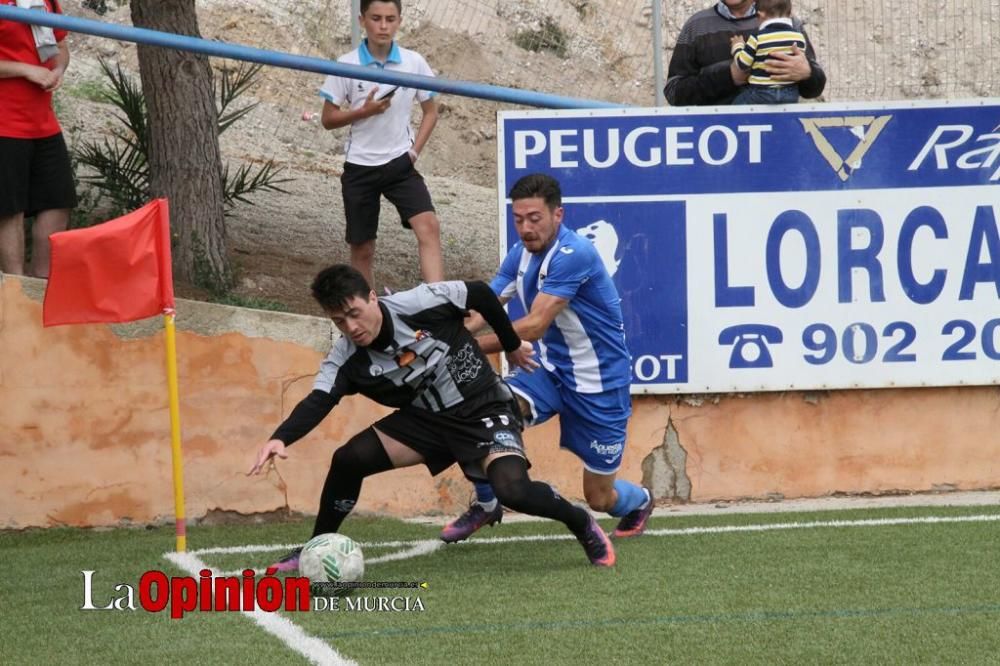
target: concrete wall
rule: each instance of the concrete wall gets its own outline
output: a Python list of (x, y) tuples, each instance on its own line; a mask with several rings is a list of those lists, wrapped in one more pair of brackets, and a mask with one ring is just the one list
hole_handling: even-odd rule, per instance
[[(995, 386), (710, 396), (636, 397), (622, 477), (646, 480), (657, 496), (698, 502), (766, 496), (809, 497), (840, 493), (1000, 488), (1000, 394)], [(0, 528), (65, 525), (107, 525), (171, 520), (173, 512), (169, 426), (162, 327), (159, 318), (129, 325), (41, 327), (43, 281), (0, 275)], [(215, 509), (248, 514), (284, 509), (313, 513), (334, 447), (387, 411), (361, 397), (344, 401), (315, 433), (290, 448), (290, 458), (265, 478), (244, 476), (258, 447), (310, 388), (315, 371), (331, 340), (331, 325), (323, 319), (183, 301), (178, 303), (178, 345), (187, 514), (195, 521)], [(454, 468), (433, 479), (423, 467), (391, 472), (366, 482), (358, 509), (402, 516), (454, 513), (466, 504), (471, 490)], [(581, 498), (581, 468), (575, 458), (556, 449), (557, 424), (550, 423), (527, 432), (534, 477), (549, 481), (571, 498)]]

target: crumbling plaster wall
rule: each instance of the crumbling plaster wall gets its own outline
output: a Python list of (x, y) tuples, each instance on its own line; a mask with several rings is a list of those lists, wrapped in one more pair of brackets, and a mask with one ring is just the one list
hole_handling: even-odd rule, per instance
[[(709, 396), (636, 396), (622, 477), (645, 480), (659, 499), (700, 502), (756, 497), (810, 497), (831, 494), (1000, 488), (1000, 393), (995, 386)], [(41, 328), (42, 281), (2, 275), (0, 293), (0, 528), (64, 525), (105, 525), (167, 521), (174, 513), (162, 324), (158, 319), (127, 325)], [(331, 326), (323, 319), (185, 301), (178, 303), (178, 349), (187, 513), (194, 522), (214, 511), (254, 514), (282, 510), (313, 513), (334, 447), (387, 411), (361, 397), (345, 400), (315, 433), (290, 448), (290, 457), (262, 478), (245, 476), (255, 452), (290, 409), (311, 389), (313, 375), (331, 340)], [(454, 468), (432, 479), (422, 467), (388, 473), (366, 481), (358, 510), (402, 516), (455, 513), (469, 500), (470, 487)], [(527, 432), (533, 477), (551, 482), (570, 498), (582, 498), (579, 461), (556, 447), (558, 424), (551, 422)]]

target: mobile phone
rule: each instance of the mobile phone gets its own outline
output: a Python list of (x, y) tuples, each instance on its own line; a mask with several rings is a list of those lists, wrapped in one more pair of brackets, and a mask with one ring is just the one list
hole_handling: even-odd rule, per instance
[(392, 98), (398, 89), (398, 86), (394, 86), (386, 92), (378, 95), (375, 99), (375, 101), (380, 101)]

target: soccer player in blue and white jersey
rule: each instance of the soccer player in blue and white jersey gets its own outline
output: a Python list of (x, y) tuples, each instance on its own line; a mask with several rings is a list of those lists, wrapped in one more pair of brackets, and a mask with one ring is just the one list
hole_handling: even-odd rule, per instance
[[(573, 452), (583, 463), (583, 492), (590, 508), (621, 518), (613, 535), (618, 538), (641, 535), (654, 506), (650, 490), (616, 477), (625, 447), (627, 421), (631, 413), (629, 387), (631, 380), (630, 355), (626, 347), (620, 297), (598, 253), (590, 241), (564, 226), (559, 182), (545, 174), (531, 174), (520, 179), (510, 191), (515, 227), (520, 240), (508, 253), (491, 285), (503, 303), (518, 298), (527, 315), (513, 323), (521, 339), (538, 343), (541, 367), (529, 372), (521, 370), (506, 380), (517, 396), (527, 423), (532, 426), (560, 414), (560, 447)], [(463, 540), (483, 526), (501, 521), (502, 509), (488, 484), (476, 483), (477, 499), (466, 513), (445, 527), (440, 537), (448, 543)], [(488, 354), (502, 350), (495, 334), (476, 338)]]

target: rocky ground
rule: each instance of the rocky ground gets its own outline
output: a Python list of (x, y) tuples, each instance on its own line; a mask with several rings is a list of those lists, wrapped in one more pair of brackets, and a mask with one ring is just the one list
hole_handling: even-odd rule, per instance
[[(224, 159), (236, 163), (275, 160), (290, 181), (282, 186), (288, 194), (268, 193), (253, 197), (254, 205), (239, 206), (228, 219), (229, 246), (239, 274), (237, 295), (279, 302), (290, 310), (318, 314), (306, 290), (312, 276), (325, 264), (347, 260), (339, 179), (343, 164), (341, 144), (346, 131), (325, 132), (316, 120), (303, 118), (322, 107), (316, 92), (323, 76), (276, 68), (264, 68), (259, 84), (246, 97), (259, 107), (220, 138)], [(493, 274), (498, 259), (496, 179), (496, 115), (499, 103), (445, 95), (440, 100), (440, 121), (418, 166), (428, 181), (441, 221), (447, 274), (454, 279), (486, 278)], [(204, 37), (300, 54), (333, 56), (351, 48), (346, 12), (332, 10), (310, 25), (292, 2), (198, 2), (200, 28)], [(400, 41), (424, 54), (439, 76), (531, 88), (530, 71), (534, 66), (556, 71), (563, 61), (553, 55), (520, 50), (512, 57), (509, 42), (491, 44), (474, 35), (438, 27), (417, 6)], [(138, 72), (135, 45), (82, 35), (71, 35), (73, 64), (56, 104), (70, 143), (103, 136), (115, 123), (112, 106), (97, 101), (96, 91), (102, 81), (98, 58), (120, 63), (127, 71)], [(376, 281), (395, 290), (420, 281), (413, 234), (400, 227), (395, 209), (384, 203), (379, 240)], [(122, 24), (130, 23), (127, 6), (99, 16), (76, 0), (63, 2), (67, 13)], [(586, 94), (568, 80), (558, 94)], [(99, 217), (101, 205), (92, 194), (83, 198)], [(199, 297), (197, 289), (178, 284), (180, 294)]]
[[(400, 42), (423, 53), (439, 76), (649, 106), (653, 98), (649, 6), (633, 0), (407, 0)], [(285, 170), (287, 194), (268, 193), (254, 197), (255, 205), (237, 207), (228, 220), (229, 245), (239, 276), (237, 294), (281, 303), (293, 311), (317, 313), (306, 292), (309, 280), (321, 266), (347, 259), (339, 184), (343, 130), (329, 132), (302, 116), (320, 110), (320, 75), (268, 67), (247, 99), (260, 105), (221, 138), (224, 158), (232, 163), (275, 161)], [(1000, 64), (985, 55), (1000, 17), (1000, 0), (958, 0), (955, 8), (942, 9), (934, 0), (919, 0), (905, 16), (885, 15), (878, 0), (799, 0), (795, 11), (808, 20), (810, 33), (830, 77), (827, 97), (875, 99), (990, 94)], [(419, 164), (439, 210), (448, 276), (458, 279), (490, 277), (497, 263), (496, 114), (502, 105), (464, 97), (442, 96), (440, 122)], [(335, 57), (351, 48), (347, 0), (200, 0), (197, 4), (203, 37), (303, 55)], [(138, 72), (134, 45), (83, 35), (71, 36), (73, 63), (55, 103), (70, 142), (102, 137), (115, 123), (111, 107), (94, 100), (102, 78), (97, 58), (118, 62), (130, 72)], [(400, 227), (394, 208), (383, 206), (376, 281), (396, 290), (420, 280), (413, 235)], [(566, 31), (564, 56), (522, 49), (514, 43), (517, 33), (538, 28), (540, 17), (551, 16)], [(683, 21), (709, 0), (682, 0), (664, 4), (665, 63)], [(95, 14), (96, 1), (63, 0), (66, 13), (128, 25), (129, 7), (106, 0), (107, 13)], [(870, 34), (842, 35), (864, 16), (879, 16)], [(84, 202), (94, 216), (101, 216), (101, 203), (85, 193)], [(181, 295), (197, 295), (197, 291), (180, 284)], [(956, 40), (968, 47), (945, 49)]]

